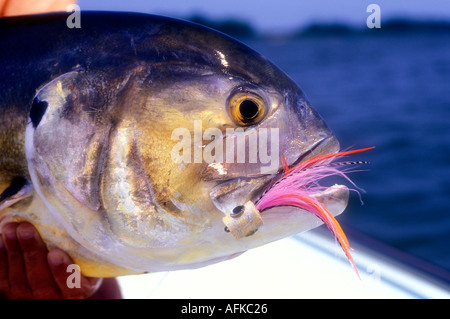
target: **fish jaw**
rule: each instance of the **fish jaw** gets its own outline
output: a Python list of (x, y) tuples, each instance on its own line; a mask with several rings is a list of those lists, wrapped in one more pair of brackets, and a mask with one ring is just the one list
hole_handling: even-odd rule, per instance
[[(254, 241), (257, 246), (276, 240), (309, 230), (321, 225), (323, 222), (309, 211), (297, 207), (289, 206), (279, 206), (277, 207), (270, 207), (261, 211), (261, 217), (264, 224), (247, 240)], [(254, 178), (247, 178), (243, 177), (231, 179), (219, 184), (211, 190), (210, 197), (216, 208), (226, 216), (230, 215), (235, 207), (239, 205), (244, 205), (248, 200), (256, 205), (260, 202), (269, 188), (275, 183), (282, 178), (282, 171), (272, 175), (264, 175)], [(310, 195), (334, 216), (341, 214), (345, 209), (348, 203), (349, 193), (349, 189), (343, 185), (334, 185), (327, 188), (323, 188)], [(300, 163), (320, 154), (332, 154), (337, 152), (339, 144), (333, 134), (328, 136), (316, 142), (312, 143), (308, 149), (298, 156), (290, 165), (286, 163), (287, 167), (285, 169), (293, 168)]]
[[(292, 206), (277, 206), (262, 210), (261, 215), (264, 221), (264, 225), (258, 230), (262, 235), (266, 234), (266, 236), (276, 238), (282, 238), (313, 229), (323, 224), (323, 221), (310, 211)], [(349, 194), (349, 189), (345, 186), (336, 184), (310, 196), (314, 199), (330, 213), (334, 218), (343, 213), (348, 204)]]

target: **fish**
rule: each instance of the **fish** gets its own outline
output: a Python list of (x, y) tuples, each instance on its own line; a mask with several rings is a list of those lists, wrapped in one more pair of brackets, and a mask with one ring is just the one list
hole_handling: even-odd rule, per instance
[[(265, 199), (278, 194), (272, 186), (279, 181), (291, 181), (288, 173), (309, 162), (309, 168), (341, 154), (338, 140), (295, 82), (284, 72), (263, 56), (239, 41), (215, 30), (187, 21), (149, 14), (82, 11), (80, 28), (72, 28), (66, 23), (70, 13), (58, 13), (0, 18), (0, 185), (0, 223), (28, 221), (35, 226), (49, 249), (56, 247), (66, 251), (87, 277), (107, 277), (202, 267), (236, 257), (248, 250), (316, 227), (324, 223), (310, 206), (265, 203)], [(332, 219), (344, 211), (348, 202), (349, 190), (344, 184), (314, 189), (307, 197)]]

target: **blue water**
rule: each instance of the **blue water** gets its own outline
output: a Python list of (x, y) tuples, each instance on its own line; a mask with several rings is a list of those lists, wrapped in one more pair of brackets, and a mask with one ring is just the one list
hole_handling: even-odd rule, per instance
[(371, 161), (365, 168), (370, 171), (351, 174), (352, 179), (368, 193), (362, 195), (363, 207), (356, 195), (352, 197), (347, 211), (338, 218), (344, 228), (353, 228), (373, 238), (450, 271), (450, 34), (430, 34), (405, 34), (314, 37), (291, 40), (249, 40), (245, 42), (270, 59), (292, 77), (304, 91), (311, 103), (322, 115), (341, 143), (341, 148), (377, 146), (375, 150), (357, 155), (351, 158)]

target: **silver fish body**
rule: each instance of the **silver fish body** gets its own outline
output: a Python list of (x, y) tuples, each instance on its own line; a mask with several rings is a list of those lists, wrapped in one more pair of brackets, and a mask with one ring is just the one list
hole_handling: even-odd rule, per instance
[[(260, 213), (264, 224), (252, 235), (238, 240), (224, 230), (223, 218), (235, 207), (257, 199), (265, 188), (283, 169), (278, 157), (284, 155), (290, 166), (319, 153), (334, 153), (340, 149), (337, 140), (294, 82), (269, 61), (245, 45), (221, 33), (189, 22), (144, 14), (98, 13), (84, 12), (80, 29), (69, 29), (66, 24), (67, 14), (58, 14), (0, 19), (0, 151), (0, 222), (28, 220), (35, 225), (49, 247), (60, 247), (68, 252), (87, 276), (106, 276), (199, 267), (230, 258), (254, 247), (318, 226), (322, 223), (309, 213), (292, 207), (273, 208)], [(322, 199), (334, 215), (341, 213), (347, 204), (348, 189), (334, 188), (323, 194)], [(258, 141), (255, 154), (248, 153), (245, 161), (239, 160), (238, 139), (245, 142)], [(219, 150), (232, 145), (233, 151), (225, 150), (219, 162)], [(271, 150), (265, 155), (259, 147), (262, 142)], [(180, 146), (190, 146), (190, 153), (178, 152)], [(217, 160), (212, 162), (205, 160), (208, 156)], [(272, 160), (263, 162), (264, 155)], [(254, 154), (256, 161), (248, 161)]]

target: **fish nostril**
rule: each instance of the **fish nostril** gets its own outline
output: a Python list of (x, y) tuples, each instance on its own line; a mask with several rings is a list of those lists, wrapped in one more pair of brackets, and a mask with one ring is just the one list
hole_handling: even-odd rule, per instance
[(30, 112), (29, 116), (34, 129), (35, 128), (39, 125), (39, 124), (46, 111), (48, 106), (48, 102), (46, 101), (40, 101), (38, 97), (36, 97), (33, 101), (30, 111)]

